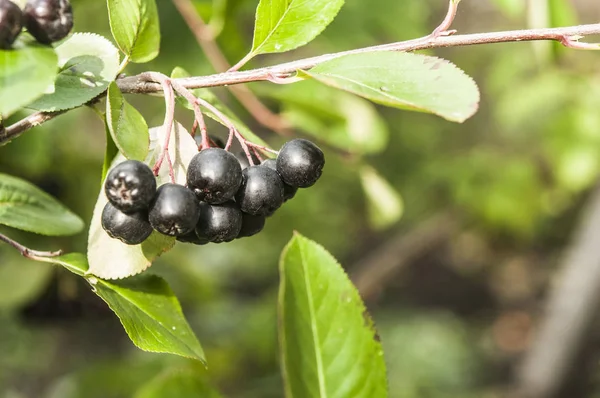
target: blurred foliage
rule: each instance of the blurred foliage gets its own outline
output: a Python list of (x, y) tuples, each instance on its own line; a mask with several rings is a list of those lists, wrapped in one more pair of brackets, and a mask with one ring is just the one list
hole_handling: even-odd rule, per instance
[[(207, 378), (225, 396), (244, 398), (282, 397), (277, 344), (276, 296), (278, 255), (295, 229), (324, 246), (349, 267), (399, 230), (410, 231), (436, 213), (454, 211), (469, 233), (447, 242), (449, 247), (420, 260), (382, 287), (382, 295), (368, 302), (384, 345), (392, 398), (430, 398), (494, 396), (510, 383), (515, 358), (526, 348), (530, 330), (506, 314), (519, 308), (527, 319), (534, 317), (541, 291), (553, 274), (557, 256), (566, 243), (577, 211), (600, 171), (600, 76), (597, 71), (597, 54), (559, 50), (541, 64), (527, 43), (437, 50), (435, 54), (449, 59), (475, 78), (483, 94), (480, 113), (460, 126), (432, 116), (387, 109), (342, 98), (325, 113), (319, 100), (310, 105), (310, 91), (260, 82), (249, 85), (269, 104), (306, 125), (301, 133), (312, 135), (318, 130), (328, 159), (324, 176), (310, 192), (302, 191), (267, 223), (266, 231), (248, 240), (196, 248), (179, 245), (155, 264), (150, 270), (166, 278), (180, 299), (184, 310), (206, 351), (210, 370), (196, 368), (184, 359), (141, 352), (131, 345), (115, 318), (77, 277), (44, 265), (32, 264), (0, 244), (0, 397), (96, 398), (151, 396), (140, 390), (146, 382), (183, 370)], [(22, 177), (54, 195), (89, 223), (99, 187), (105, 143), (103, 123), (91, 109), (82, 108), (66, 114), (0, 148), (0, 172)], [(445, 11), (445, 1), (391, 0), (349, 0), (331, 26), (311, 44), (292, 53), (256, 57), (248, 68), (328, 52), (418, 37), (432, 30)], [(126, 73), (133, 74), (148, 69), (169, 73), (177, 65), (197, 76), (214, 72), (170, 1), (158, 1), (162, 34), (161, 55), (148, 65), (131, 65)], [(205, 18), (213, 21), (219, 43), (230, 61), (238, 60), (250, 47), (256, 1), (244, 0), (195, 1)], [(463, 32), (508, 29), (526, 26), (524, 0), (463, 1), (456, 26)], [(368, 204), (359, 171), (368, 163), (402, 196), (402, 220), (381, 231), (369, 225)], [(105, 1), (73, 0), (76, 31), (91, 31), (110, 37)], [(356, 106), (369, 118), (361, 133), (375, 134), (366, 144), (368, 156), (357, 155), (355, 144), (344, 146), (345, 154), (328, 145), (356, 116), (345, 111)], [(44, 238), (3, 228), (4, 232), (33, 248), (85, 251), (86, 233), (73, 238)], [(163, 103), (158, 97), (127, 96), (153, 127), (162, 123)], [(260, 128), (224, 89), (214, 89), (255, 131), (277, 148), (284, 139)], [(578, 12), (581, 23), (592, 22), (594, 16), (570, 9), (551, 18), (554, 24), (574, 23)], [(498, 287), (504, 280), (526, 284), (516, 299), (508, 299)], [(191, 113), (180, 111), (180, 122), (191, 126)], [(565, 10), (566, 4), (553, 0), (552, 10)], [(219, 126), (209, 124), (216, 133), (226, 133)], [(21, 111), (7, 122), (14, 121), (26, 113)]]

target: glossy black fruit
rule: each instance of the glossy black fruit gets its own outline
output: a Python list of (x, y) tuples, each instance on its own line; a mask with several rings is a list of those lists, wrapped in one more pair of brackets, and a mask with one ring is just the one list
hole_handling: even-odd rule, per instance
[(205, 239), (200, 239), (197, 235), (194, 229), (193, 231), (185, 235), (177, 237), (176, 240), (180, 242), (187, 243), (189, 243), (197, 245), (204, 245), (209, 243), (209, 241)]
[(134, 160), (127, 160), (114, 167), (108, 174), (105, 183), (105, 193), (110, 202), (118, 209), (124, 212), (132, 212), (147, 209), (156, 192), (156, 180), (151, 169), (144, 163)]
[(73, 14), (71, 5), (68, 0), (28, 0), (23, 12), (25, 17), (25, 25), (30, 33), (39, 43), (48, 44), (60, 40), (66, 37), (73, 27)]
[(195, 155), (189, 163), (187, 175), (187, 184), (189, 188), (193, 190), (197, 197), (202, 201), (212, 204), (220, 204), (232, 199), (237, 191), (242, 181), (242, 170), (235, 156), (221, 148), (208, 148)]
[(129, 245), (136, 245), (141, 243), (147, 239), (152, 232), (152, 228), (148, 220), (146, 212), (138, 212), (126, 214), (120, 211), (109, 202), (105, 206), (102, 213), (101, 224), (110, 237), (120, 240)]
[(236, 238), (239, 234), (242, 227), (242, 213), (236, 203), (230, 202), (218, 205), (212, 205), (202, 202), (200, 205), (200, 216), (196, 228), (196, 234), (200, 240), (207, 240), (215, 243), (228, 242)]
[[(286, 201), (292, 199), (296, 194), (298, 190), (298, 188), (290, 185), (284, 182), (284, 201)], [(261, 164), (276, 171), (276, 160), (274, 159), (267, 159)]]
[(7, 0), (0, 0), (0, 48), (5, 49), (10, 49), (12, 45), (21, 31), (23, 26), (23, 15), (21, 10), (14, 2)]
[(258, 166), (251, 166), (243, 171), (243, 181), (236, 196), (236, 201), (243, 212), (253, 215), (269, 216), (283, 204), (284, 190), (283, 182), (277, 172), (265, 166), (260, 165)]
[(242, 227), (239, 234), (238, 233), (238, 238), (249, 237), (254, 235), (260, 232), (264, 228), (266, 219), (265, 216), (254, 216), (246, 213), (242, 213)]
[(200, 211), (198, 202), (192, 191), (180, 185), (169, 183), (159, 187), (149, 209), (149, 222), (155, 230), (165, 235), (174, 236), (183, 236), (188, 234), (193, 231), (198, 220)]
[(323, 152), (313, 143), (304, 139), (295, 139), (286, 143), (280, 151), (276, 161), (277, 171), (285, 183), (295, 187), (300, 187), (302, 188), (312, 186), (321, 176), (325, 161)]

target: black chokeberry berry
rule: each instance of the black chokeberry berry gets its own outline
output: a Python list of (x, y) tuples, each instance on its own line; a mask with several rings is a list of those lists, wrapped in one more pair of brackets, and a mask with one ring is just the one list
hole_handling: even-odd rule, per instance
[(260, 232), (264, 228), (266, 220), (265, 216), (256, 216), (245, 213), (242, 213), (242, 227), (239, 234), (238, 233), (238, 238), (249, 237), (254, 235)]
[(212, 205), (202, 202), (200, 204), (200, 216), (196, 228), (196, 234), (200, 240), (207, 240), (214, 243), (229, 242), (236, 238), (239, 234), (242, 227), (242, 213), (235, 202), (229, 202), (218, 205)]
[(149, 222), (155, 230), (165, 235), (174, 236), (181, 236), (186, 235), (193, 231), (198, 220), (199, 214), (199, 204), (193, 192), (185, 187), (177, 184), (168, 183), (159, 187), (150, 205), (149, 212)]
[(204, 245), (209, 243), (209, 241), (205, 239), (200, 239), (196, 233), (194, 229), (193, 231), (185, 235), (180, 236), (176, 238), (176, 240), (185, 243), (189, 243), (197, 245)]
[(124, 212), (132, 212), (147, 209), (156, 192), (156, 179), (150, 167), (140, 161), (132, 160), (127, 160), (114, 167), (108, 174), (105, 183), (105, 193), (110, 202), (118, 209)]
[(23, 15), (21, 10), (14, 2), (7, 0), (0, 0), (0, 49), (10, 49), (12, 45), (21, 31), (23, 26)]
[(284, 191), (283, 182), (277, 172), (265, 166), (260, 165), (258, 166), (251, 166), (243, 171), (243, 181), (236, 195), (236, 201), (243, 212), (253, 215), (258, 215), (269, 216), (283, 204)]
[(39, 43), (48, 44), (60, 40), (66, 37), (73, 27), (73, 14), (71, 5), (68, 0), (28, 0), (23, 12), (25, 17), (25, 25), (30, 33)]
[(152, 227), (148, 221), (148, 217), (145, 211), (136, 212), (127, 214), (122, 212), (108, 202), (103, 209), (101, 220), (101, 225), (110, 237), (120, 240), (129, 245), (136, 245), (141, 243), (147, 239), (152, 232)]
[(197, 197), (202, 201), (212, 204), (220, 204), (232, 199), (240, 186), (242, 179), (242, 170), (235, 156), (221, 148), (208, 148), (195, 155), (190, 162), (187, 173), (187, 184), (189, 188), (193, 190)]
[[(283, 184), (284, 186), (284, 201), (286, 201), (292, 199), (296, 194), (298, 190), (298, 188), (290, 185), (284, 182)], [(261, 164), (276, 171), (276, 160), (274, 159), (267, 159)]]
[(310, 141), (303, 139), (295, 139), (286, 143), (280, 151), (276, 161), (277, 171), (285, 183), (295, 187), (299, 187), (303, 188), (312, 186), (320, 178), (325, 162), (324, 155), (320, 148)]

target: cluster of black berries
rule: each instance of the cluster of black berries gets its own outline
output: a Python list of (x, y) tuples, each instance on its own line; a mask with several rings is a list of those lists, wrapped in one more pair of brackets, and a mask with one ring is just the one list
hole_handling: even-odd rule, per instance
[(10, 0), (0, 0), (0, 48), (9, 50), (24, 26), (25, 26), (30, 34), (39, 42), (43, 44), (49, 44), (67, 37), (73, 26), (73, 17), (72, 8), (69, 0), (28, 0), (23, 10)]
[(155, 230), (165, 235), (177, 237), (179, 241), (202, 245), (210, 242), (219, 243), (254, 235), (263, 229), (266, 217), (270, 216), (286, 201), (295, 195), (298, 189), (312, 186), (321, 175), (325, 161), (323, 153), (312, 141), (297, 139), (285, 143), (276, 159), (265, 160), (262, 164), (244, 168), (236, 156), (221, 148), (210, 148), (203, 150), (193, 157), (189, 165), (187, 175), (187, 187), (169, 182), (156, 189), (156, 180), (150, 168), (142, 162), (129, 160), (119, 164), (108, 174), (105, 184), (105, 192), (109, 200), (102, 213), (102, 226), (110, 236), (131, 245), (140, 244)]

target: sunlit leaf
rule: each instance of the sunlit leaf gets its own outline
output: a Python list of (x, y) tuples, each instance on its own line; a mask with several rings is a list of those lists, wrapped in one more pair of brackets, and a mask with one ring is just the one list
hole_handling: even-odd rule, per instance
[(369, 220), (372, 226), (377, 229), (383, 229), (396, 223), (402, 215), (403, 211), (403, 202), (400, 195), (383, 177), (378, 174), (376, 170), (367, 165), (363, 165), (360, 170), (360, 176), (363, 187), (368, 203), (368, 208)]
[(155, 0), (107, 0), (108, 5), (110, 25), (113, 36), (119, 47), (129, 60), (136, 63), (142, 63), (147, 62), (153, 59), (158, 55), (160, 46), (160, 33), (159, 20)]

